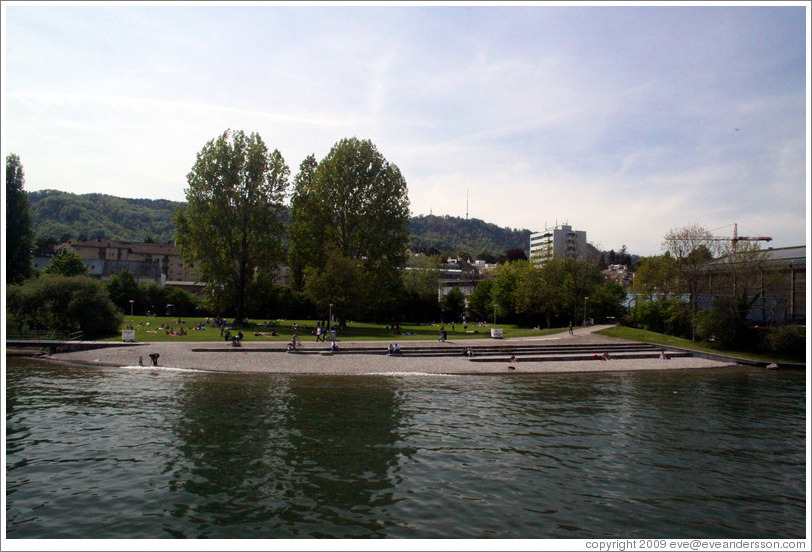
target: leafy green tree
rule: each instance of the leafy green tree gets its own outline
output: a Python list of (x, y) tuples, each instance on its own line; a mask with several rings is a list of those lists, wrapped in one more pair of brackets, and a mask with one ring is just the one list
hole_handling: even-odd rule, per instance
[(140, 304), (143, 306), (145, 313), (160, 316), (167, 316), (167, 303), (163, 287), (152, 281), (142, 283), (138, 285)]
[(176, 211), (177, 245), (186, 262), (195, 263), (211, 294), (228, 292), (235, 307), (237, 321), (245, 318), (246, 293), (258, 271), (272, 271), (283, 257), (281, 213), (290, 170), (278, 150), (270, 152), (258, 134), (227, 130), (219, 137), (208, 142), (198, 154), (196, 161), (187, 177), (186, 209)]
[(319, 265), (324, 253), (324, 242), (329, 239), (329, 233), (327, 228), (311, 223), (310, 217), (314, 216), (320, 220), (325, 220), (326, 216), (320, 212), (323, 206), (316, 194), (314, 181), (316, 170), (318, 166), (315, 156), (311, 154), (300, 164), (299, 171), (294, 178), (293, 185), (294, 191), (291, 198), (291, 211), (300, 215), (293, 217), (288, 232), (290, 244), (288, 261), (291, 273), (291, 287), (295, 290), (302, 290), (304, 286), (304, 272), (308, 265)]
[(86, 276), (74, 276), (68, 277), (57, 274), (48, 274), (38, 278), (29, 280), (21, 285), (12, 285), (7, 287), (7, 302), (8, 326), (19, 331), (29, 330), (38, 331), (60, 331), (65, 332), (82, 331), (85, 337), (90, 339), (112, 335), (119, 330), (123, 317), (110, 299), (103, 284), (97, 280)]
[(520, 281), (529, 272), (534, 268), (527, 260), (516, 260), (518, 261), (508, 262), (498, 267), (492, 287), (492, 297), (496, 310), (496, 314), (500, 317), (507, 317), (508, 320), (515, 320), (519, 310), (518, 306), (519, 296), (518, 290)]
[(765, 337), (762, 343), (762, 347), (766, 353), (792, 359), (800, 362), (804, 362), (806, 356), (807, 346), (805, 328), (795, 325), (787, 324), (768, 329)]
[(56, 252), (56, 247), (60, 242), (53, 238), (37, 238), (34, 244), (34, 248), (33, 252), (34, 256), (43, 257), (54, 256)]
[(625, 320), (628, 325), (650, 331), (682, 337), (691, 335), (692, 317), (689, 306), (683, 302), (672, 299), (660, 299), (655, 301), (648, 301), (637, 303), (630, 311)]
[(465, 296), (458, 287), (454, 287), (446, 294), (442, 301), (442, 309), (444, 320), (452, 322), (460, 320), (465, 313)]
[[(138, 283), (132, 273), (124, 269), (121, 273), (111, 275), (109, 280), (106, 285), (110, 297), (114, 304), (123, 312), (127, 314), (131, 311), (135, 312), (135, 303), (138, 303), (139, 311), (144, 310), (140, 300), (140, 295)], [(130, 300), (134, 302), (131, 309)]]
[(479, 282), (473, 292), (468, 298), (468, 312), (471, 320), (480, 321), (491, 320), (494, 312), (493, 293), (493, 279), (486, 279)]
[(727, 349), (746, 350), (754, 350), (757, 344), (753, 328), (746, 323), (747, 312), (752, 305), (753, 300), (748, 300), (742, 297), (720, 297), (713, 301), (710, 310), (699, 313), (696, 317), (696, 335), (699, 339), (707, 341), (713, 346)]
[(32, 230), (29, 203), (24, 187), (25, 180), (23, 167), (18, 156), (12, 153), (7, 156), (6, 161), (6, 279), (7, 283), (18, 283), (24, 280), (29, 276), (31, 269), (31, 253), (34, 242), (34, 235)]
[(567, 292), (567, 279), (566, 264), (564, 259), (553, 259), (539, 268), (533, 268), (522, 273), (517, 286), (517, 311), (529, 320), (534, 320), (538, 316), (543, 316), (547, 328), (552, 327), (552, 321), (566, 315), (570, 302)]
[(667, 251), (664, 255), (647, 257), (641, 260), (640, 265), (634, 274), (633, 293), (640, 300), (653, 300), (658, 296), (666, 296), (680, 293), (680, 287), (676, 269), (676, 261)]
[[(308, 287), (307, 278), (318, 278), (330, 258), (343, 258), (360, 261), (361, 280), (370, 287), (369, 293), (364, 293), (364, 311), (369, 312), (383, 309), (395, 299), (392, 294), (402, 290), (399, 273), (405, 264), (408, 242), (409, 205), (406, 182), (397, 166), (388, 162), (370, 141), (350, 138), (339, 141), (313, 171), (312, 159), (303, 162), (303, 176), (297, 176), (291, 203), (292, 228), (290, 257), (305, 274), (305, 291)], [(338, 296), (358, 295), (355, 289), (333, 290)], [(359, 281), (351, 282), (341, 279), (353, 287), (358, 287)]]
[(68, 277), (84, 275), (88, 275), (88, 270), (82, 260), (77, 254), (70, 250), (65, 249), (55, 256), (44, 270), (45, 274), (55, 274)]
[(345, 317), (353, 317), (357, 316), (366, 299), (367, 287), (362, 276), (364, 270), (362, 261), (341, 255), (338, 251), (328, 252), (327, 261), (322, 269), (308, 268), (305, 275), (305, 288), (303, 292), (306, 298), (314, 304), (321, 316), (326, 317), (330, 310), (329, 304), (333, 305), (332, 310), (333, 314), (340, 314)]
[[(565, 263), (567, 274), (566, 285), (570, 316), (577, 321), (579, 317), (583, 312), (584, 302), (601, 283), (603, 279), (596, 265), (584, 260), (566, 258), (562, 259)], [(591, 316), (588, 311), (585, 317), (592, 318), (595, 314), (594, 310)]]
[(518, 260), (527, 261), (528, 259), (527, 254), (523, 248), (511, 248), (505, 252), (507, 262), (520, 261)]
[[(684, 227), (670, 230), (665, 235), (663, 245), (667, 252), (674, 258), (677, 278), (681, 287), (681, 292), (688, 295), (692, 316), (696, 315), (698, 308), (698, 298), (700, 282), (702, 281), (707, 264), (712, 260), (719, 250), (719, 242), (715, 240), (709, 230), (698, 225), (689, 225)], [(695, 339), (695, 333), (692, 328), (691, 340)]]
[(183, 289), (173, 286), (163, 286), (164, 300), (165, 304), (172, 306), (168, 309), (172, 315), (181, 317), (193, 315), (197, 312), (200, 302), (195, 295)]
[(544, 281), (544, 275), (542, 270), (529, 265), (528, 269), (521, 272), (516, 285), (516, 312), (526, 320), (532, 321), (544, 314), (549, 328), (551, 316), (553, 312), (553, 305), (550, 299), (550, 292), (553, 288), (547, 286)]
[(628, 295), (625, 289), (620, 283), (613, 280), (605, 280), (595, 287), (590, 293), (588, 301), (589, 312), (596, 317), (604, 318), (611, 317), (619, 320), (623, 309), (622, 305)]

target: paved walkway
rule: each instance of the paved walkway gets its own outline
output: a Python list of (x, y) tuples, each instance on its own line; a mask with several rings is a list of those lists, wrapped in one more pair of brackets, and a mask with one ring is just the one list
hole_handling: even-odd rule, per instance
[[(279, 342), (244, 342), (241, 347), (232, 347), (224, 342), (174, 342), (147, 343), (54, 354), (50, 358), (57, 361), (87, 365), (139, 367), (139, 357), (147, 369), (152, 369), (149, 353), (159, 353), (158, 369), (170, 369), (277, 374), (322, 375), (497, 374), (517, 374), (719, 368), (736, 366), (734, 362), (718, 361), (674, 354), (670, 360), (659, 360), (655, 349), (639, 350), (640, 343), (598, 335), (593, 332), (608, 326), (594, 326), (575, 330), (572, 336), (566, 332), (549, 336), (520, 338), (446, 341), (406, 341), (401, 343), (403, 355), (387, 356), (388, 342), (372, 341), (339, 341), (339, 352), (330, 354), (329, 343), (305, 342), (303, 352), (285, 353), (287, 344)], [(610, 351), (612, 359), (604, 361), (597, 358), (605, 351)], [(469, 346), (473, 349), (474, 357), (463, 356), (462, 351)]]

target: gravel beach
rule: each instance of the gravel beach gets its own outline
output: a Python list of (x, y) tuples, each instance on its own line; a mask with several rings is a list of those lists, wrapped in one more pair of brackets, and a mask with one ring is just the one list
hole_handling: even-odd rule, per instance
[[(331, 354), (329, 343), (305, 341), (301, 352), (285, 352), (286, 343), (277, 342), (243, 342), (242, 347), (233, 347), (224, 342), (168, 342), (133, 344), (54, 354), (47, 358), (66, 363), (105, 366), (139, 366), (139, 356), (146, 368), (152, 368), (150, 354), (159, 353), (158, 368), (223, 372), (310, 375), (396, 375), (435, 374), (462, 375), (527, 374), (723, 368), (736, 366), (736, 362), (711, 360), (689, 356), (676, 356), (668, 360), (642, 355), (638, 358), (615, 358), (603, 361), (593, 357), (568, 360), (558, 353), (555, 360), (547, 360), (536, 354), (524, 358), (519, 354), (511, 361), (511, 347), (545, 346), (550, 347), (576, 345), (592, 346), (596, 352), (603, 346), (622, 344), (629, 341), (601, 336), (593, 332), (602, 326), (576, 329), (573, 336), (565, 333), (535, 338), (433, 341), (401, 341), (402, 355), (387, 355), (388, 342), (374, 341), (338, 341), (339, 351)], [(477, 355), (478, 348), (496, 346), (506, 350), (504, 354)], [(467, 346), (473, 349), (474, 355), (471, 359), (459, 353)]]

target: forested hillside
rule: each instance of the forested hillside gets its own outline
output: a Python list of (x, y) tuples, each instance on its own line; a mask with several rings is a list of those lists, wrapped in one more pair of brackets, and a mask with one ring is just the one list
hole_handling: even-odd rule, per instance
[(416, 252), (447, 252), (454, 253), (465, 252), (470, 258), (501, 257), (507, 250), (518, 248), (528, 251), (531, 231), (505, 228), (477, 219), (465, 219), (458, 217), (428, 215), (410, 218), (410, 226), (412, 250)]
[[(80, 195), (52, 190), (28, 192), (33, 230), (38, 241), (56, 243), (70, 239), (79, 240), (99, 238), (138, 242), (152, 241), (158, 243), (169, 243), (174, 241), (173, 215), (176, 208), (185, 204), (166, 200), (132, 199), (99, 194)], [(493, 260), (504, 257), (506, 251), (516, 248), (528, 250), (530, 231), (505, 228), (476, 219), (467, 220), (457, 217), (428, 215), (411, 218), (409, 226), (412, 251), (454, 255), (463, 252), (472, 258), (487, 258)]]
[(28, 192), (32, 224), (36, 239), (61, 242), (69, 239), (78, 240), (99, 238), (138, 242), (153, 241), (157, 243), (173, 242), (174, 237), (174, 226), (172, 217), (176, 208), (183, 203), (165, 200), (131, 199), (99, 194), (78, 195), (54, 190)]

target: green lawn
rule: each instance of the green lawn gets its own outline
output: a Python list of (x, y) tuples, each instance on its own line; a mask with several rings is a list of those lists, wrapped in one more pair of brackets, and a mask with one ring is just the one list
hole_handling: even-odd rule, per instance
[[(211, 342), (224, 340), (219, 328), (207, 324), (204, 329), (195, 329), (199, 323), (205, 322), (205, 318), (183, 318), (182, 323), (178, 323), (178, 317), (164, 317), (126, 316), (122, 328), (133, 327), (136, 331), (136, 342), (182, 341), (197, 342)], [(440, 326), (428, 325), (406, 324), (400, 325), (401, 333), (397, 335), (388, 325), (362, 322), (349, 322), (345, 330), (338, 332), (336, 339), (357, 341), (372, 340), (387, 340), (398, 341), (438, 339)], [(276, 342), (286, 342), (291, 340), (294, 322), (299, 325), (298, 335), (302, 340), (315, 342), (315, 329), (318, 323), (314, 320), (256, 320), (248, 327), (236, 327), (231, 330), (233, 335), (242, 330), (243, 341)], [(568, 328), (554, 328), (547, 330), (539, 330), (523, 328), (508, 324), (500, 324), (481, 327), (469, 324), (467, 334), (463, 329), (462, 324), (446, 324), (447, 340), (490, 338), (490, 331), (492, 327), (502, 328), (504, 338), (517, 337), (540, 336), (564, 332)], [(277, 336), (269, 336), (273, 326), (276, 330)], [(186, 335), (177, 335), (182, 327)], [(120, 335), (109, 340), (116, 341), (121, 339)]]
[(790, 363), (798, 363), (797, 360), (764, 356), (745, 352), (713, 348), (702, 342), (695, 342), (690, 340), (644, 330), (621, 326), (615, 326), (610, 328), (596, 332), (605, 336), (627, 339), (642, 342), (657, 344), (702, 352), (706, 353), (723, 355), (761, 362)]

